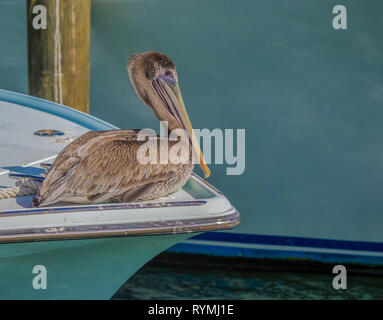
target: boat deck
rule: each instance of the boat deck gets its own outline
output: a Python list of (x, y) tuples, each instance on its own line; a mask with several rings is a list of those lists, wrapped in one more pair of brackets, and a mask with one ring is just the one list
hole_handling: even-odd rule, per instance
[[(233, 227), (239, 223), (239, 214), (221, 193), (194, 173), (183, 189), (165, 198), (150, 202), (130, 203), (109, 203), (93, 205), (80, 205), (61, 203), (51, 207), (37, 208), (31, 207), (34, 195), (0, 200), (0, 242), (12, 242), (61, 239), (72, 239), (153, 234), (170, 234), (224, 229)], [(2, 91), (0, 95), (0, 107), (4, 116), (0, 120), (0, 187), (14, 187), (16, 180), (10, 177), (10, 173), (43, 178), (45, 170), (39, 165), (52, 162), (59, 151), (74, 139), (91, 129), (114, 129), (114, 127), (97, 119), (74, 110), (39, 99)], [(55, 130), (59, 134), (52, 136), (46, 135), (47, 130)]]

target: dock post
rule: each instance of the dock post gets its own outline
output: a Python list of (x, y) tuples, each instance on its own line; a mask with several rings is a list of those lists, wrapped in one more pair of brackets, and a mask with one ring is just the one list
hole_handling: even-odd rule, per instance
[[(90, 39), (90, 16), (91, 0), (27, 0), (27, 26), (28, 48), (28, 78), (29, 94), (56, 102), (89, 113), (89, 89), (90, 67), (89, 55)], [(37, 16), (45, 13), (40, 10), (42, 5), (46, 15), (46, 29), (43, 24), (36, 24), (36, 20), (41, 19)]]

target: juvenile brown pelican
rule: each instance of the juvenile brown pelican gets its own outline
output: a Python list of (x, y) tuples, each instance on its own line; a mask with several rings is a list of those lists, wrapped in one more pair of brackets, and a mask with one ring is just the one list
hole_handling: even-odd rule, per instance
[[(125, 202), (142, 201), (163, 197), (180, 189), (187, 181), (193, 169), (192, 158), (192, 148), (199, 157), (200, 165), (207, 178), (210, 173), (192, 129), (190, 121), (185, 108), (178, 84), (178, 76), (174, 65), (170, 58), (163, 54), (155, 52), (147, 52), (139, 54), (134, 54), (129, 59), (127, 65), (130, 80), (135, 89), (137, 94), (148, 106), (152, 108), (157, 118), (161, 121), (167, 121), (169, 131), (176, 129), (185, 129), (189, 134), (187, 140), (188, 148), (191, 144), (189, 162), (176, 164), (169, 162), (164, 164), (159, 162), (143, 164), (138, 160), (137, 153), (145, 141), (137, 141), (138, 130), (127, 130), (91, 131), (79, 137), (63, 149), (58, 155), (48, 172), (34, 202), (34, 206), (45, 206), (62, 201), (80, 203), (96, 203), (114, 200)], [(178, 141), (168, 141), (169, 149)], [(156, 137), (159, 146), (162, 137)]]

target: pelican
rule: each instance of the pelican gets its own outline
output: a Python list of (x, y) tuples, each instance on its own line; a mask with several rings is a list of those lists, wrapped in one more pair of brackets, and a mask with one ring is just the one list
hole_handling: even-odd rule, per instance
[[(112, 201), (129, 202), (145, 201), (164, 197), (182, 188), (189, 178), (193, 169), (193, 150), (206, 177), (211, 174), (200, 149), (184, 104), (178, 82), (178, 77), (174, 63), (167, 55), (156, 52), (145, 52), (134, 54), (128, 59), (127, 68), (130, 80), (139, 98), (152, 109), (156, 117), (161, 121), (167, 121), (169, 132), (178, 129), (182, 129), (188, 134), (187, 141), (190, 152), (189, 161), (185, 163), (159, 162), (142, 164), (138, 159), (137, 155), (141, 146), (147, 141), (138, 140), (139, 130), (124, 130), (90, 131), (79, 137), (63, 149), (58, 155), (49, 170), (34, 200), (34, 206), (46, 206), (60, 202), (83, 203), (96, 203)], [(168, 139), (169, 150), (176, 142), (164, 137), (154, 136), (159, 146), (162, 139)]]

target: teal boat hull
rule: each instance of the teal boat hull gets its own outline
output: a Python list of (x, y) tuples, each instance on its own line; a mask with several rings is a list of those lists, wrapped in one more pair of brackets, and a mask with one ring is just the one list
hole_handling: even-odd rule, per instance
[[(4, 244), (0, 245), (0, 299), (108, 299), (139, 269), (147, 262), (159, 253), (178, 242), (188, 239), (192, 234), (179, 234), (173, 235), (130, 237), (93, 239), (52, 241)], [(33, 283), (34, 277), (39, 277), (39, 273), (33, 273), (34, 266), (44, 266), (46, 270), (46, 289), (35, 289)]]

